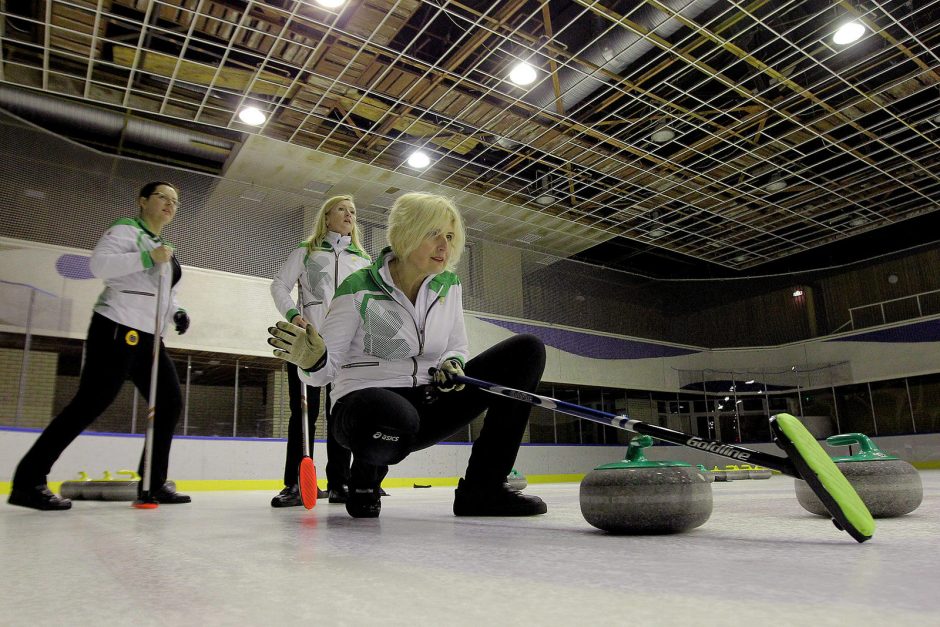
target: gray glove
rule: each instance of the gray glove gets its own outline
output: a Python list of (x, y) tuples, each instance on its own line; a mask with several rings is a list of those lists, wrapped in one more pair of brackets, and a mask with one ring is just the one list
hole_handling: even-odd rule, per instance
[(269, 344), (279, 350), (274, 350), (274, 356), (294, 364), (306, 371), (319, 369), (324, 364), (320, 363), (325, 361), (326, 349), (324, 342), (313, 325), (308, 323), (305, 329), (285, 321), (278, 321), (275, 327), (269, 327), (268, 331), (271, 337), (267, 340)]
[(465, 387), (463, 383), (457, 383), (453, 382), (449, 375), (454, 375), (463, 376), (464, 372), (460, 361), (454, 358), (450, 358), (443, 361), (433, 375), (433, 381), (436, 386), (441, 392), (460, 391)]

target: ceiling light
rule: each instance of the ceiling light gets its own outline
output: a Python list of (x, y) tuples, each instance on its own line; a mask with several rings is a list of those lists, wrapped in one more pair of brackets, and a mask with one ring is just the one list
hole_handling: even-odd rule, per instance
[(509, 75), (509, 80), (516, 85), (524, 86), (533, 83), (537, 77), (537, 72), (532, 66), (525, 62), (520, 62), (513, 67)]
[(798, 298), (803, 296), (805, 292), (801, 289), (797, 289), (793, 291), (792, 295), (794, 298)]
[(497, 137), (495, 141), (497, 145), (505, 149), (509, 150), (513, 150), (517, 148), (522, 144), (514, 140), (501, 136)]
[(733, 258), (732, 261), (736, 263), (739, 263), (744, 261), (747, 259), (747, 255), (741, 254), (743, 255), (738, 255)]
[(754, 384), (755, 382), (755, 380), (751, 379), (745, 381), (745, 384)]
[(657, 238), (661, 237), (666, 234), (665, 230), (660, 228), (656, 228), (656, 229), (651, 230), (648, 234), (650, 238)]
[(345, 0), (314, 0), (317, 4), (325, 8), (336, 8), (344, 4)]
[(547, 206), (552, 204), (557, 201), (557, 198), (553, 195), (549, 193), (546, 193), (535, 198), (535, 202), (540, 205)]
[(675, 138), (676, 132), (667, 126), (662, 126), (653, 132), (650, 136), (650, 140), (656, 143), (665, 143), (670, 141)]
[(415, 169), (423, 169), (429, 166), (431, 161), (429, 156), (425, 153), (421, 151), (416, 151), (410, 155), (407, 160), (407, 165)]
[(845, 45), (855, 42), (863, 36), (866, 30), (864, 26), (858, 22), (852, 21), (840, 26), (833, 36), (833, 43), (840, 45)]
[(267, 119), (264, 113), (258, 108), (252, 106), (248, 106), (241, 109), (238, 114), (238, 118), (244, 123), (249, 125), (256, 126), (263, 124)]
[(787, 187), (787, 181), (783, 177), (775, 176), (764, 186), (764, 190), (768, 192), (774, 192), (782, 190)]
[(849, 222), (849, 226), (858, 227), (868, 223), (868, 219), (863, 217), (859, 217), (854, 219)]
[(662, 192), (682, 182), (682, 180), (677, 174), (671, 174), (654, 182), (651, 186), (655, 191)]

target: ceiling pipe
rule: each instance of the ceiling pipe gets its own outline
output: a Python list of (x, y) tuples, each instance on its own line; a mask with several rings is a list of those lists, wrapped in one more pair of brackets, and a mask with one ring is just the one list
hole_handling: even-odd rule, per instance
[(127, 117), (120, 113), (99, 107), (85, 105), (70, 101), (0, 84), (0, 106), (12, 113), (44, 128), (65, 131), (71, 134), (78, 130), (92, 139), (108, 138), (116, 144), (123, 138), (123, 143), (151, 149), (158, 149), (178, 156), (184, 156), (222, 166), (236, 146), (234, 141), (176, 127), (138, 117)]
[[(620, 75), (623, 70), (653, 49), (658, 48), (655, 44), (624, 27), (617, 26), (610, 32), (595, 42), (587, 49), (574, 51), (573, 55), (599, 68), (589, 74), (579, 69), (577, 63), (561, 67), (557, 73), (564, 114), (570, 113), (576, 106), (598, 90), (610, 83), (609, 74)], [(645, 28), (659, 37), (668, 38), (684, 25), (681, 21), (648, 5), (644, 5), (629, 14), (629, 20)], [(547, 78), (522, 98), (530, 104), (554, 113), (557, 99), (552, 81)], [(660, 0), (664, 4), (686, 19), (693, 20), (714, 4), (717, 0)]]

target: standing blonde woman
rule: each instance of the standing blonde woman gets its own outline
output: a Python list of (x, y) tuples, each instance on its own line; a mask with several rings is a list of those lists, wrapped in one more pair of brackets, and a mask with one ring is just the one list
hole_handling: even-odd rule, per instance
[[(370, 265), (371, 258), (362, 249), (356, 218), (356, 209), (352, 195), (339, 195), (326, 200), (318, 213), (312, 235), (290, 254), (271, 284), (271, 294), (280, 313), (292, 324), (303, 327), (310, 323), (320, 328), (330, 306), (336, 288), (351, 272)], [(290, 410), (283, 490), (271, 500), (272, 507), (286, 507), (301, 505), (298, 484), (298, 466), (304, 454), (302, 432), (301, 384), (295, 364), (288, 364), (288, 379)], [(327, 472), (329, 502), (345, 503), (349, 477), (351, 452), (336, 443), (330, 410), (329, 391), (327, 387), (326, 417), (327, 421)], [(308, 387), (309, 433), (314, 434), (320, 399), (320, 387)], [(291, 292), (295, 284), (298, 288), (297, 301), (292, 300)]]

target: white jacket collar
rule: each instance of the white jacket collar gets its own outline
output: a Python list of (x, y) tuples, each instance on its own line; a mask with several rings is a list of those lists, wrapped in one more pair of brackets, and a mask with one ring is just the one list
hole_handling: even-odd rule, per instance
[(324, 241), (329, 242), (332, 247), (336, 250), (345, 250), (351, 243), (351, 236), (343, 236), (337, 233), (328, 230), (324, 237)]

